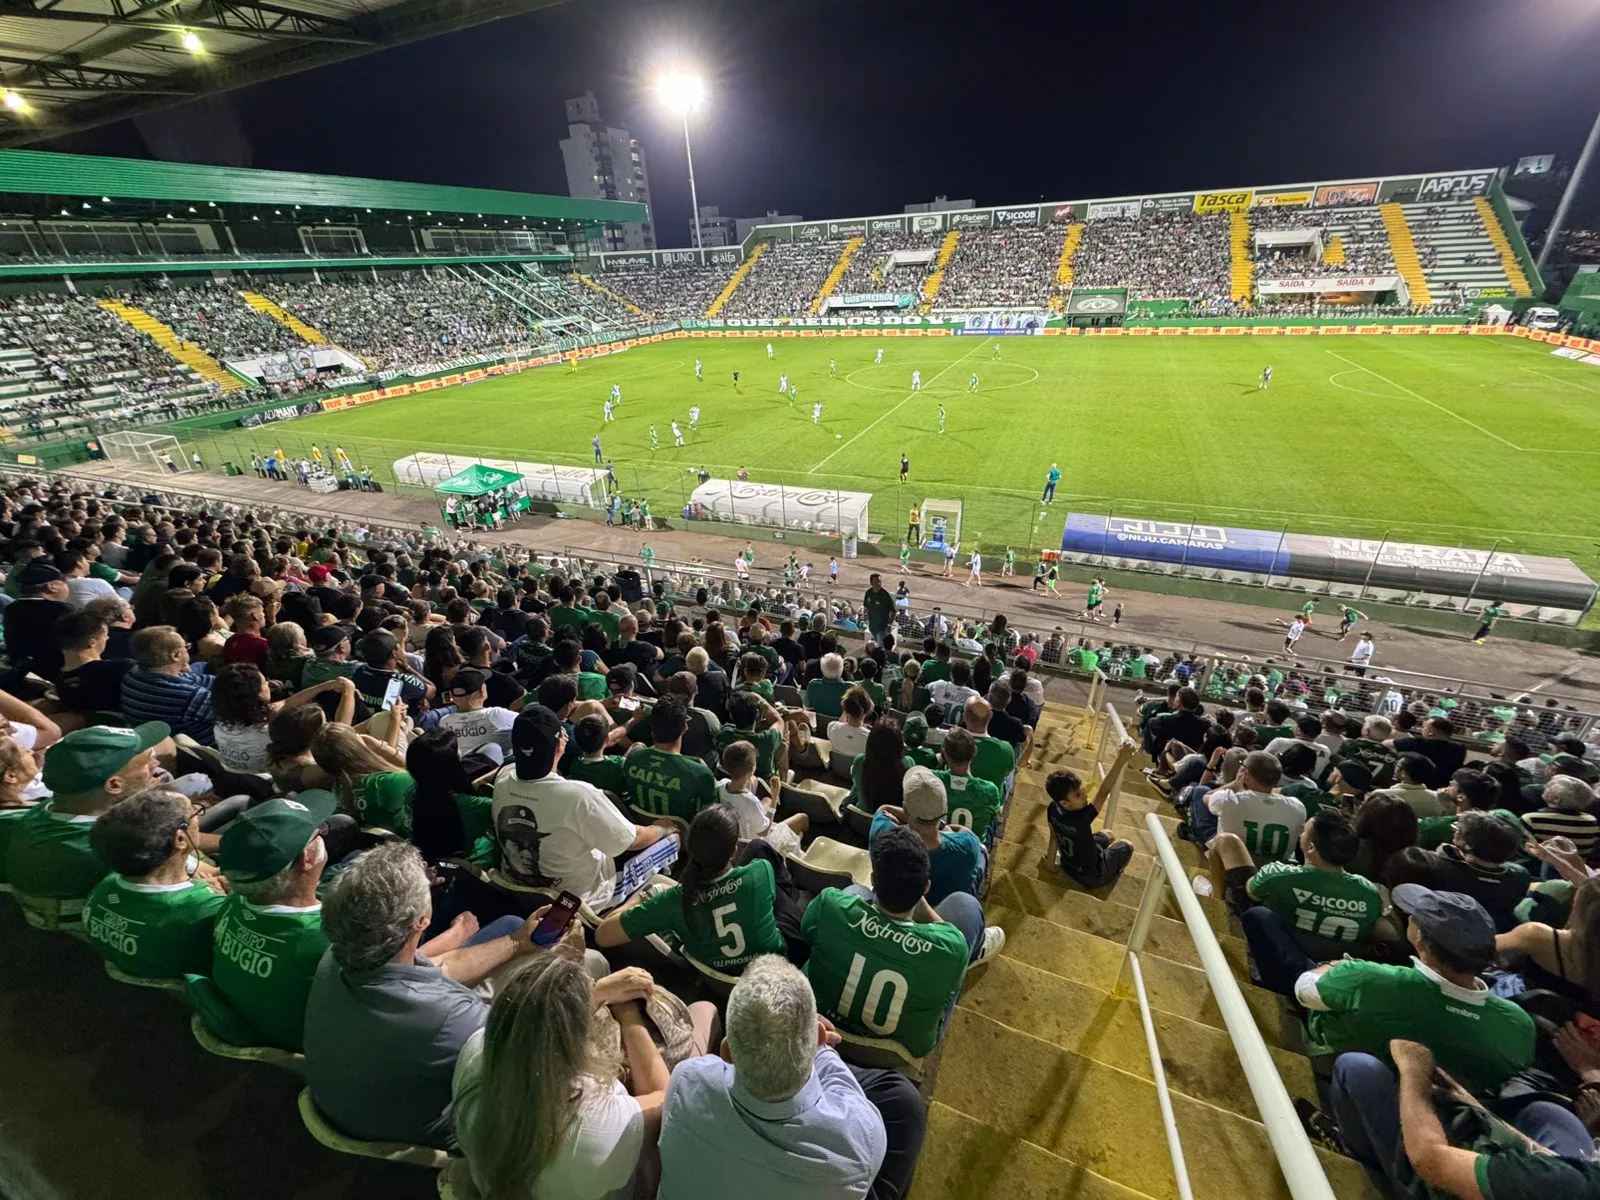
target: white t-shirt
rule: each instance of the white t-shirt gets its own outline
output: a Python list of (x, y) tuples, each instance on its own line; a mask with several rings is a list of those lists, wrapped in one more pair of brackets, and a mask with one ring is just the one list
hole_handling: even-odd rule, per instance
[(617, 873), (613, 859), (628, 850), (638, 832), (599, 789), (585, 782), (564, 779), (554, 772), (539, 780), (517, 779), (514, 766), (506, 766), (495, 778), (492, 807), (496, 840), (502, 850), (503, 869), (514, 882), (531, 887), (550, 887), (574, 892), (593, 907), (607, 907), (613, 898)]
[(1316, 765), (1312, 773), (1316, 777), (1320, 778), (1331, 757), (1330, 749), (1318, 741), (1307, 741), (1301, 738), (1279, 737), (1272, 740), (1265, 748), (1267, 752), (1281, 758), (1285, 750), (1297, 744), (1308, 746), (1317, 754)]
[[(10, 735), (24, 751), (31, 751), (36, 747), (38, 736), (38, 728), (13, 721), (8, 723)], [(52, 797), (52, 792), (43, 782), (42, 771), (37, 771), (31, 781), (24, 789), (21, 795), (22, 799), (31, 803)]]
[(1352, 652), (1350, 661), (1356, 665), (1363, 666), (1370, 664), (1375, 650), (1375, 643), (1370, 641), (1358, 641)]
[(1264, 793), (1246, 790), (1214, 789), (1204, 797), (1208, 807), (1218, 818), (1218, 832), (1234, 834), (1244, 840), (1255, 862), (1287, 860), (1293, 853), (1306, 818), (1304, 806), (1300, 800), (1280, 793)]
[(104, 597), (116, 597), (117, 593), (114, 587), (107, 581), (91, 577), (66, 579), (69, 594), (67, 602), (75, 608), (82, 608), (92, 600)]
[(853, 758), (857, 754), (864, 752), (870, 730), (866, 726), (858, 727), (852, 726), (843, 721), (835, 720), (828, 725), (828, 742), (832, 751)]
[[(603, 1081), (587, 1075), (580, 1078), (581, 1097), (578, 1111), (555, 1155), (524, 1193), (531, 1200), (631, 1200), (635, 1174), (644, 1146), (644, 1121), (641, 1107), (618, 1080)], [(453, 1112), (458, 1141), (478, 1183), (474, 1162), (474, 1134), (483, 1069), (484, 1029), (470, 1034), (459, 1055), (452, 1082)]]
[(719, 799), (733, 809), (739, 820), (739, 840), (750, 840), (761, 836), (770, 822), (771, 815), (759, 797), (752, 792), (734, 790), (731, 780), (723, 779), (718, 782)]
[(214, 729), (215, 746), (225, 765), (231, 770), (249, 773), (266, 772), (269, 768), (267, 749), (270, 738), (267, 725), (249, 726), (217, 724)]
[(504, 761), (511, 749), (510, 733), (518, 714), (504, 707), (489, 706), (479, 710), (467, 712), (458, 711), (441, 718), (439, 725), (457, 735), (459, 752), (463, 757), (487, 746), (493, 746), (500, 753), (489, 752), (498, 761)]
[(957, 721), (961, 719), (960, 714), (968, 700), (979, 695), (974, 689), (956, 684), (950, 680), (937, 680), (928, 688), (931, 700), (948, 711), (958, 714), (952, 719)]

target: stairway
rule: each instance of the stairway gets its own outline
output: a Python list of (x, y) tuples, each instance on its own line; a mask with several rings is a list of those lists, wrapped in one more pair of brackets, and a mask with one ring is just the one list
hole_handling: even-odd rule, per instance
[(1346, 253), (1343, 237), (1333, 234), (1325, 245), (1322, 258), (1322, 264), (1326, 266), (1343, 266), (1346, 261)]
[(815, 315), (821, 312), (827, 299), (838, 285), (855, 255), (864, 244), (865, 239), (859, 235), (850, 239), (845, 245), (809, 308), (810, 315)]
[(935, 267), (924, 283), (922, 291), (923, 300), (919, 310), (924, 313), (929, 312), (937, 298), (942, 283), (945, 270), (956, 251), (961, 235), (959, 230), (952, 229), (946, 233), (935, 263)]
[(1234, 211), (1229, 215), (1231, 260), (1230, 279), (1231, 283), (1230, 294), (1233, 302), (1248, 305), (1252, 302), (1254, 293), (1254, 258), (1250, 222), (1247, 214), (1242, 211)]
[(1500, 259), (1513, 297), (1524, 298), (1531, 296), (1532, 291), (1521, 263), (1492, 205), (1486, 197), (1479, 196), (1474, 199), (1474, 204), (1489, 239)]
[(727, 304), (764, 254), (770, 243), (763, 242), (758, 244), (744, 260), (730, 278), (728, 282), (706, 311), (705, 315), (706, 319), (715, 318)]
[[(1140, 1015), (1124, 965), (1124, 947), (1153, 862), (1144, 814), (1172, 812), (1136, 771), (1125, 777), (1112, 831), (1138, 848), (1128, 870), (1114, 887), (1092, 894), (1068, 882), (1055, 865), (1042, 782), (1053, 769), (1068, 768), (1087, 780), (1096, 779), (1086, 711), (1049, 703), (1041, 716), (1032, 765), (1019, 773), (995, 855), (985, 916), (1008, 932), (1005, 950), (969, 976), (940, 1050), (925, 1142), (910, 1200), (962, 1200), (977, 1195), (1134, 1200), (1177, 1197)], [(1153, 923), (1141, 961), (1175, 1113), (1197, 1200), (1287, 1197), (1285, 1186), (1188, 931), (1169, 896)], [(1242, 981), (1242, 989), (1291, 1095), (1317, 1098), (1309, 1059), (1284, 1047), (1280, 999)], [(1375, 1197), (1364, 1171), (1352, 1160), (1320, 1153), (1333, 1191), (1352, 1200)], [(1245, 949), (1219, 901), (1203, 903), (1238, 979), (1245, 981)], [(1180, 859), (1198, 870), (1200, 851), (1191, 842), (1174, 841)]]
[(1049, 307), (1052, 312), (1064, 312), (1074, 276), (1072, 260), (1080, 245), (1085, 225), (1081, 222), (1075, 222), (1069, 225), (1058, 260), (1055, 282), (1055, 292), (1050, 301)]
[(573, 277), (592, 290), (608, 297), (636, 315), (643, 317), (647, 315), (644, 310), (591, 277), (575, 270)]
[(214, 383), (224, 392), (240, 391), (246, 386), (241, 379), (199, 348), (180, 339), (171, 328), (144, 311), (114, 299), (99, 299), (99, 306), (150, 338), (168, 355), (189, 367), (204, 380)]
[(1398, 273), (1406, 284), (1412, 305), (1429, 305), (1432, 301), (1431, 291), (1423, 274), (1413, 238), (1402, 205), (1391, 202), (1380, 205), (1380, 215), (1389, 239), (1390, 250)]
[(286, 327), (304, 342), (313, 345), (327, 345), (329, 340), (316, 329), (281, 307), (271, 299), (261, 294), (249, 291), (241, 291), (240, 295), (250, 307)]

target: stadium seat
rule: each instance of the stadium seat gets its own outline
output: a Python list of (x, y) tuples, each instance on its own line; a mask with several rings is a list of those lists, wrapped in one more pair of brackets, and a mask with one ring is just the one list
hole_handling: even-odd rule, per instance
[(688, 832), (688, 822), (676, 816), (665, 814), (655, 814), (637, 805), (629, 804), (628, 809), (635, 822), (641, 824), (666, 824), (679, 834), (680, 838), (686, 843)]
[(850, 803), (840, 809), (840, 818), (845, 827), (864, 840), (869, 839), (873, 815)]
[(182, 978), (145, 978), (126, 973), (107, 959), (103, 965), (108, 977), (119, 983), (142, 988), (172, 992), (183, 994), (187, 986)]
[[(791, 854), (787, 859), (792, 869), (796, 862), (803, 863), (809, 872), (819, 875), (828, 875), (836, 877), (847, 877), (849, 881), (871, 888), (871, 860), (867, 851), (826, 837), (819, 837), (813, 840), (799, 859)], [(827, 886), (848, 886), (848, 884), (828, 884)], [(798, 874), (795, 879), (800, 882)]]
[(841, 1041), (837, 1051), (846, 1061), (862, 1067), (898, 1071), (916, 1083), (922, 1084), (927, 1060), (913, 1055), (894, 1039), (868, 1037), (845, 1032), (841, 1030), (839, 1034)]
[(818, 784), (809, 781), (802, 784), (784, 784), (780, 786), (778, 801), (779, 809), (788, 813), (804, 813), (813, 826), (820, 824), (838, 824), (841, 804), (837, 797), (837, 793), (849, 794), (842, 789), (830, 789), (834, 794), (825, 793)]
[(297, 1103), (303, 1124), (312, 1137), (327, 1148), (345, 1154), (393, 1162), (406, 1163), (435, 1170), (442, 1170), (450, 1163), (450, 1157), (445, 1151), (409, 1143), (366, 1141), (350, 1137), (337, 1131), (317, 1110), (309, 1088), (300, 1090)]
[(226, 766), (216, 749), (200, 744), (188, 736), (180, 733), (173, 738), (180, 755), (196, 761), (196, 769), (210, 778), (217, 794), (223, 797), (246, 795), (254, 801), (264, 800), (276, 794), (278, 790), (270, 775), (236, 771)]
[(703, 963), (685, 951), (682, 956), (707, 987), (720, 998), (725, 998), (738, 981), (738, 977), (721, 972)]
[(17, 891), (13, 888), (11, 893), (26, 922), (35, 929), (48, 932), (63, 932), (79, 938), (85, 937), (80, 924), (83, 901), (31, 896)]
[(305, 1055), (269, 1046), (252, 1046), (238, 1045), (220, 1038), (210, 1030), (198, 1012), (190, 1016), (190, 1029), (197, 1044), (209, 1054), (239, 1061), (259, 1062), (297, 1073), (303, 1073)]

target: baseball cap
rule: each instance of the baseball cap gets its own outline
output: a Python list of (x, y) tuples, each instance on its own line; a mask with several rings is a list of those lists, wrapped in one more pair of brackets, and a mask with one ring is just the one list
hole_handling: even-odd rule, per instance
[(486, 672), (473, 668), (464, 668), (459, 670), (452, 676), (448, 689), (453, 695), (470, 696), (487, 686), (488, 676)]
[(133, 759), (170, 736), (171, 730), (167, 724), (158, 721), (145, 723), (132, 728), (93, 726), (68, 733), (47, 751), (43, 769), (43, 782), (52, 792), (70, 795), (88, 792), (100, 787)]
[(928, 722), (922, 713), (911, 713), (905, 719), (902, 730), (903, 740), (908, 747), (921, 747), (925, 745), (929, 730)]
[(218, 864), (230, 881), (252, 883), (268, 879), (290, 864), (303, 850), (336, 809), (337, 801), (333, 793), (319, 789), (307, 789), (293, 796), (270, 799), (242, 813), (222, 835), (218, 855)]
[(1373, 772), (1365, 763), (1355, 759), (1341, 759), (1334, 764), (1346, 784), (1357, 791), (1364, 792), (1370, 789), (1373, 783)]
[(947, 812), (947, 797), (944, 785), (929, 767), (915, 766), (906, 771), (902, 783), (903, 798), (902, 806), (908, 820), (923, 822), (932, 822), (943, 818)]
[(1462, 893), (1433, 890), (1418, 884), (1402, 884), (1394, 888), (1391, 895), (1394, 905), (1416, 922), (1427, 940), (1456, 958), (1488, 964), (1496, 958), (1495, 928), (1492, 918), (1477, 900)]
[(342, 642), (348, 640), (348, 634), (343, 627), (335, 624), (320, 626), (310, 631), (307, 636), (308, 643), (315, 651), (328, 651), (334, 649)]
[(25, 596), (31, 595), (52, 583), (66, 579), (64, 573), (40, 557), (32, 560), (21, 570), (18, 582), (19, 592)]
[(521, 779), (537, 779), (549, 774), (556, 766), (556, 749), (565, 725), (555, 712), (541, 705), (534, 705), (523, 710), (518, 716), (512, 728), (512, 743), (515, 754), (516, 776)]
[(1586, 759), (1567, 753), (1553, 755), (1549, 761), (1550, 766), (1592, 784), (1600, 777), (1600, 773), (1595, 764)]
[(307, 568), (307, 578), (313, 584), (320, 584), (325, 583), (331, 573), (331, 569), (327, 564), (317, 563)]

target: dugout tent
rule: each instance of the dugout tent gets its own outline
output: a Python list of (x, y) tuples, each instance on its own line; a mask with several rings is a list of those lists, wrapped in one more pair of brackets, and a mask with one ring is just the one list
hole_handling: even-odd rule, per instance
[(517, 476), (522, 488), (530, 498), (572, 503), (593, 507), (603, 507), (605, 503), (605, 469), (564, 466), (515, 460), (495, 460), (434, 452), (419, 452), (393, 462), (394, 478), (398, 484), (432, 488), (474, 466), (491, 468)]
[(729, 521), (835, 535), (847, 538), (863, 538), (867, 535), (870, 494), (818, 488), (800, 488), (735, 480), (712, 479), (696, 488), (689, 498), (693, 515), (701, 519)]
[(475, 497), (518, 485), (522, 477), (514, 472), (482, 464), (474, 464), (435, 485), (434, 489), (436, 493), (461, 497)]

